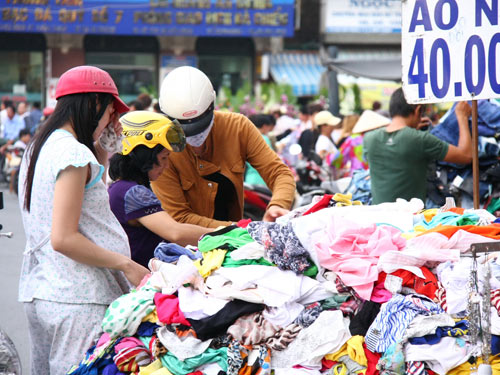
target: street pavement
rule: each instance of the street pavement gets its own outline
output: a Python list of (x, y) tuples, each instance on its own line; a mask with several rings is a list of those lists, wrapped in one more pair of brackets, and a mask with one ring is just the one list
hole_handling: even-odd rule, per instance
[(17, 301), (19, 278), (25, 243), (25, 236), (18, 202), (17, 195), (9, 193), (8, 188), (4, 185), (0, 185), (0, 189), (3, 193), (4, 209), (0, 210), (0, 223), (4, 226), (0, 232), (13, 232), (14, 236), (11, 239), (2, 237), (0, 239), (0, 326), (11, 339), (14, 343), (21, 359), (23, 375), (29, 374), (29, 339), (28, 326), (22, 304)]

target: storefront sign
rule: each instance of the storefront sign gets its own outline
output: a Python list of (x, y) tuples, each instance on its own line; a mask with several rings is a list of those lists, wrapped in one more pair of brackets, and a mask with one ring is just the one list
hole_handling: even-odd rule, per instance
[(0, 31), (15, 32), (71, 33), (82, 34), (159, 35), (226, 36), (293, 36), (294, 28), (294, 0), (139, 0), (124, 2), (108, 0), (0, 0)]
[(403, 0), (402, 17), (402, 77), (405, 96), (410, 103), (429, 103), (477, 99), (500, 98), (500, 55), (499, 0)]
[(326, 9), (325, 20), (325, 33), (399, 33), (401, 30), (401, 0), (326, 0), (325, 9)]
[(183, 56), (165, 55), (160, 55), (160, 67), (159, 82), (161, 83), (167, 74), (176, 68), (183, 66), (188, 66), (197, 67), (197, 57), (190, 55)]

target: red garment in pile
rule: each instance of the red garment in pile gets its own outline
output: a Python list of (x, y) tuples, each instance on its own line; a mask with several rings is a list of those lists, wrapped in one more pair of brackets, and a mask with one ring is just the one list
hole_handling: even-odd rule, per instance
[[(434, 300), (437, 291), (439, 287), (437, 278), (426, 266), (420, 267), (420, 268), (425, 277), (424, 279), (417, 276), (413, 273), (406, 270), (400, 269), (390, 274), (399, 277), (402, 279), (402, 286), (407, 287), (413, 289), (416, 293), (424, 295)], [(384, 283), (387, 275), (385, 272), (380, 272), (377, 284)]]
[(365, 375), (379, 375), (379, 371), (376, 366), (378, 362), (381, 357), (381, 354), (372, 352), (367, 348), (365, 343), (363, 341), (363, 347), (367, 361), (367, 369)]

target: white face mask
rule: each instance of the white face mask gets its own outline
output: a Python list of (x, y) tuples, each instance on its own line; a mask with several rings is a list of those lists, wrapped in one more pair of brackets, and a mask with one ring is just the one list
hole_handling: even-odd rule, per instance
[(214, 117), (213, 115), (210, 125), (202, 132), (196, 135), (188, 137), (186, 137), (186, 143), (194, 147), (199, 147), (204, 143), (208, 136), (210, 132), (214, 122)]

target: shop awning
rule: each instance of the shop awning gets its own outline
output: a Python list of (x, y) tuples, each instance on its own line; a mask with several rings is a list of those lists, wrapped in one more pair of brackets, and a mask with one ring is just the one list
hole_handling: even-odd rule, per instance
[(270, 71), (272, 76), (277, 83), (288, 84), (292, 86), (294, 95), (299, 96), (309, 96), (319, 94), (320, 81), (322, 73), (327, 69), (322, 66), (318, 55), (311, 53), (283, 53), (270, 56)]
[(362, 77), (381, 80), (386, 80), (401, 81), (401, 55), (399, 51), (395, 53), (392, 51), (374, 50), (351, 52), (344, 52), (341, 50), (338, 58), (334, 59), (328, 56), (326, 50), (322, 48), (319, 53), (321, 64), (339, 73), (347, 74), (356, 77)]

